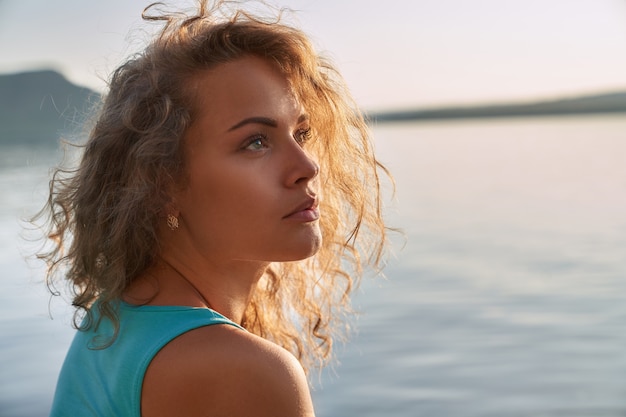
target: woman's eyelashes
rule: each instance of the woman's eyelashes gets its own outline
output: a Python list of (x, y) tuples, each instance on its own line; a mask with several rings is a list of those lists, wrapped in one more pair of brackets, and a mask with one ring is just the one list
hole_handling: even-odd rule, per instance
[[(266, 149), (270, 147), (270, 138), (265, 134), (259, 133), (252, 136), (244, 142), (242, 149), (249, 151), (261, 151)], [(293, 138), (300, 146), (304, 146), (312, 137), (312, 131), (310, 127), (299, 129), (293, 134)]]
[(312, 132), (310, 127), (300, 129), (295, 133), (294, 137), (297, 142), (302, 146), (308, 142), (312, 137)]

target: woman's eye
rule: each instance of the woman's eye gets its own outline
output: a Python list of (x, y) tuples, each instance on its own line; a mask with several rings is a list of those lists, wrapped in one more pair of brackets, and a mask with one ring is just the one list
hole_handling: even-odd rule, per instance
[(303, 145), (311, 139), (312, 135), (311, 128), (305, 128), (307, 129), (302, 129), (297, 131), (295, 135), (295, 138), (297, 142), (301, 145)]
[(267, 147), (266, 138), (262, 136), (258, 136), (251, 139), (244, 148), (244, 149), (249, 150), (256, 151), (265, 149)]

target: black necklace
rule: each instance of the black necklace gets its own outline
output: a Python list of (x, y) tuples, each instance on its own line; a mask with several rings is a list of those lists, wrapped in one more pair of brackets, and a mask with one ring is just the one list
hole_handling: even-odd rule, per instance
[(160, 259), (170, 268), (190, 286), (197, 295), (202, 300), (205, 305), (205, 307), (211, 310), (213, 310), (212, 306), (211, 305), (208, 301), (193, 283), (186, 277), (176, 268), (164, 259), (162, 258)]

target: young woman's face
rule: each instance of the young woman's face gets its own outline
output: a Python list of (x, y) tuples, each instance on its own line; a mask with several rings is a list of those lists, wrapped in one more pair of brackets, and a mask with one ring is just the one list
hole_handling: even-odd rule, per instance
[(177, 232), (184, 233), (193, 250), (207, 257), (225, 260), (288, 261), (303, 259), (314, 254), (320, 247), (319, 209), (317, 205), (318, 165), (307, 151), (306, 141), (310, 132), (309, 121), (305, 110), (292, 93), (285, 78), (267, 61), (253, 57), (246, 57), (219, 66), (198, 76), (192, 86), (196, 93), (195, 119), (184, 137), (188, 175), (188, 180), (182, 190), (175, 194), (174, 203), (179, 212), (181, 227)]

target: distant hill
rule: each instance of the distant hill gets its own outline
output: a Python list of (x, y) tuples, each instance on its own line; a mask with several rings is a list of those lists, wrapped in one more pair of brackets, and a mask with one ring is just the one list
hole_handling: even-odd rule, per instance
[(98, 94), (89, 89), (77, 86), (69, 82), (59, 73), (49, 70), (0, 75), (0, 144), (48, 144), (56, 146), (61, 136), (78, 133), (89, 109), (90, 103), (95, 103), (99, 98)]
[(423, 109), (370, 113), (369, 118), (378, 123), (408, 121), (421, 121), (453, 119), (483, 118), (521, 117), (592, 114), (605, 113), (626, 113), (626, 91), (594, 95), (571, 98), (525, 103), (498, 104), (478, 106), (461, 106), (427, 109)]

